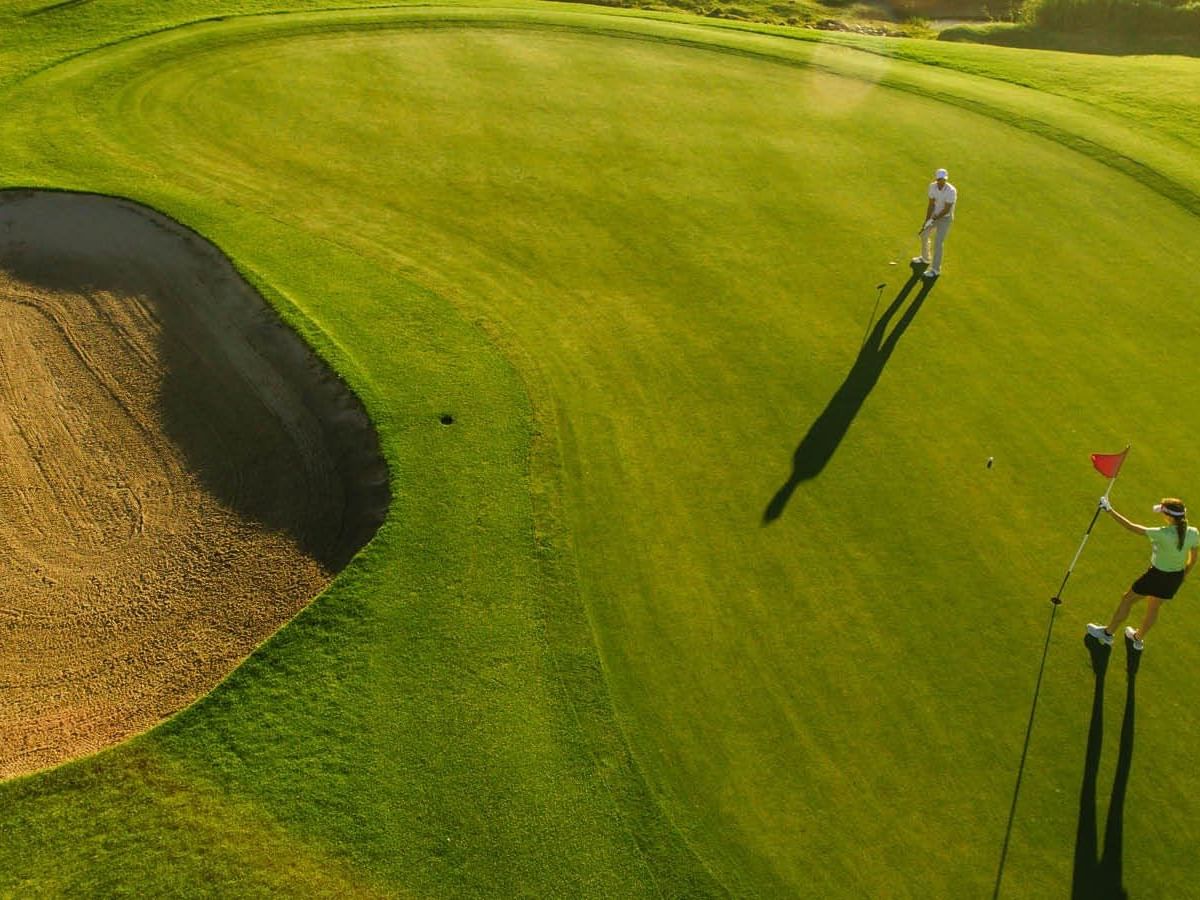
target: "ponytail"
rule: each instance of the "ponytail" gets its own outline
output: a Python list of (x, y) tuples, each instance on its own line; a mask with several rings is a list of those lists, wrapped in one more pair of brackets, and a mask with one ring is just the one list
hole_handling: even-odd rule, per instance
[(1176, 529), (1179, 550), (1183, 549), (1188, 529), (1187, 512), (1183, 501), (1176, 498), (1165, 498), (1155, 509), (1160, 510), (1172, 519)]

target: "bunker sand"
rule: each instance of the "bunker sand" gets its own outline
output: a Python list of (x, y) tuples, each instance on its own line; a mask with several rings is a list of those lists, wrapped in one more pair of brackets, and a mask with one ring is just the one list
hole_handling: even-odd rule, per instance
[(206, 692), (317, 594), (378, 528), (389, 502), (387, 473), (374, 431), (357, 399), (276, 315), (213, 245), (165, 217), (132, 203), (91, 195), (0, 191), (0, 778), (31, 772), (100, 749), (153, 726)]

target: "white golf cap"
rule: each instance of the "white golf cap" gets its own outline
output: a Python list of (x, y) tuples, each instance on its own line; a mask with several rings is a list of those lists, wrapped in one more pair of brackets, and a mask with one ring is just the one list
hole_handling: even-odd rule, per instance
[(938, 168), (935, 173), (935, 179), (946, 179), (948, 176), (948, 171), (944, 168)]

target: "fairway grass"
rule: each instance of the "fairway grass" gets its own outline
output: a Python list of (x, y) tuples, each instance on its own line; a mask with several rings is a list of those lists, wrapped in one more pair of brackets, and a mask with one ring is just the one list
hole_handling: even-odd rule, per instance
[[(417, 8), (234, 18), (175, 29), (85, 52), (8, 85), (0, 171), (4, 184), (102, 191), (147, 203), (212, 239), (358, 393), (376, 423), (393, 477), (393, 510), (376, 538), (319, 599), (202, 701), (161, 728), (103, 755), (0, 787), (0, 892), (285, 893), (439, 896), (990, 896), (994, 886), (1050, 613), (1047, 604), (1103, 487), (1086, 454), (1135, 445), (1114, 497), (1135, 518), (1163, 493), (1200, 497), (1188, 460), (1187, 349), (1198, 335), (1188, 300), (1198, 263), (1196, 125), (1169, 102), (1093, 96), (1107, 72), (1069, 59), (986, 48), (796, 40), (752, 30), (547, 6)], [(1082, 624), (1104, 616), (1144, 560), (1144, 547), (1100, 522), (1055, 620), (1003, 876), (1003, 897), (1061, 896), (1081, 881), (1075, 854), (1093, 689)], [(1196, 776), (1183, 761), (1197, 727), (1195, 617), (1186, 588), (1148, 641), (1122, 845), (1125, 883), (1136, 896), (1181, 897), (1195, 881)], [(929, 172), (946, 164), (962, 195), (942, 279), (903, 291)], [(1112, 723), (1099, 760), (1102, 798), (1111, 783), (1126, 676), (1116, 648), (1104, 702)], [(817, 446), (821, 470), (764, 514)], [(1121, 62), (1149, 96), (1157, 62)], [(835, 394), (842, 423), (804, 438)], [(869, 334), (878, 282), (885, 325)]]

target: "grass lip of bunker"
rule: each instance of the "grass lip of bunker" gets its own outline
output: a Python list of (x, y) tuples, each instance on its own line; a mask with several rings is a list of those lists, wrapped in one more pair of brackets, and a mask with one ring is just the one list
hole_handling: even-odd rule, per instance
[(390, 503), (388, 474), (375, 431), (358, 399), (281, 319), (214, 245), (167, 217), (130, 201), (89, 194), (11, 190), (0, 192), (0, 441), (7, 471), (0, 497), (0, 664), (7, 676), (0, 694), (1, 778), (32, 772), (103, 748), (151, 727), (201, 696), (312, 599), (375, 533)]

